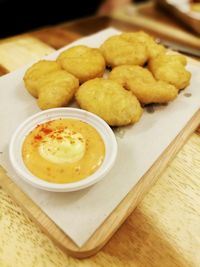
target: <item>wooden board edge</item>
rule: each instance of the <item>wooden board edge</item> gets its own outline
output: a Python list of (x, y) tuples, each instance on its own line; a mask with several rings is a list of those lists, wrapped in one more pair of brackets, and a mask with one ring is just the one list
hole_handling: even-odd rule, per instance
[[(18, 187), (12, 179), (7, 176), (6, 171), (1, 165), (0, 168), (0, 188), (2, 188), (22, 209), (30, 218), (33, 221), (41, 227), (42, 232), (43, 232), (49, 236), (61, 249), (68, 252), (67, 247), (69, 246), (72, 250), (71, 254), (73, 254), (73, 250), (74, 251), (78, 251), (79, 247), (55, 224), (41, 209), (37, 204)], [(52, 229), (53, 228), (53, 232), (54, 231), (61, 236), (60, 237), (59, 241), (50, 233)], [(46, 227), (46, 226), (48, 225), (48, 231)]]
[[(90, 239), (84, 245), (79, 251), (80, 257), (82, 250), (85, 254), (85, 251), (95, 253), (105, 245), (112, 236), (127, 218), (133, 211), (149, 190), (155, 183), (165, 169), (170, 163), (174, 158), (179, 151), (193, 133), (194, 133), (200, 122), (200, 110), (198, 110), (191, 119), (177, 136), (170, 144), (165, 150), (159, 158), (132, 189), (126, 196), (119, 204), (112, 213), (105, 221), (96, 231)], [(96, 248), (93, 247), (93, 251), (91, 246), (94, 242), (96, 242)], [(106, 228), (106, 232), (102, 232), (102, 228)], [(150, 176), (154, 177), (150, 180), (149, 178)], [(113, 229), (108, 229), (110, 225)]]
[[(44, 213), (41, 210), (26, 194), (22, 192), (6, 174), (4, 169), (0, 167), (0, 184), (5, 191), (22, 207), (32, 220), (39, 224), (43, 232), (49, 236), (59, 247), (70, 255), (79, 258), (85, 258), (93, 255), (99, 251), (103, 247), (122, 224), (132, 212), (145, 195), (157, 180), (166, 167), (185, 143), (198, 126), (200, 122), (200, 110), (198, 110), (192, 118), (174, 140), (167, 148), (160, 157), (127, 195), (116, 208), (112, 213), (96, 231), (88, 241), (80, 248), (76, 246), (74, 242)], [(149, 177), (153, 177), (150, 180)]]
[(10, 72), (1, 64), (0, 65), (0, 77), (8, 73)]

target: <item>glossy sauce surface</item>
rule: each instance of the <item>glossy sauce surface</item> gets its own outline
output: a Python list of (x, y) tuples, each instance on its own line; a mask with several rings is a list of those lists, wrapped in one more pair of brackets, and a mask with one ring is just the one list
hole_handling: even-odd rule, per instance
[(105, 145), (100, 135), (97, 130), (87, 123), (74, 119), (57, 119), (39, 125), (30, 132), (25, 139), (22, 148), (22, 155), (24, 163), (31, 173), (40, 178), (49, 182), (56, 183), (68, 183), (78, 181), (83, 179), (94, 173), (99, 168), (103, 161), (105, 156)]

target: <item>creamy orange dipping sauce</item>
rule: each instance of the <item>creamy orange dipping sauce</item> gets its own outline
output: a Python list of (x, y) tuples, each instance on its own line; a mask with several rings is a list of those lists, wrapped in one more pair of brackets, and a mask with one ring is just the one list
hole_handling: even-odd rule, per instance
[(56, 183), (68, 183), (78, 181), (87, 177), (95, 172), (101, 165), (105, 156), (105, 145), (100, 135), (97, 130), (87, 123), (74, 119), (57, 119), (39, 125), (28, 134), (23, 142), (22, 151), (22, 155), (24, 163), (31, 173), (40, 178), (49, 182)]

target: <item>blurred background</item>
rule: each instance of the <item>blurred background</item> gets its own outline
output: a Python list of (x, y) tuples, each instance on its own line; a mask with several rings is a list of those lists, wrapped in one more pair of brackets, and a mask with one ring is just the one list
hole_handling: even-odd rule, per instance
[(85, 1), (67, 0), (53, 0), (55, 1), (47, 0), (0, 0), (0, 38), (21, 33), (33, 29), (43, 26), (49, 25), (53, 25), (59, 23), (63, 21), (67, 21), (81, 17), (90, 15), (96, 12), (97, 9), (101, 2), (101, 0), (89, 0)]
[[(11, 36), (36, 29), (44, 26), (53, 25), (64, 22), (97, 14), (102, 15), (109, 14), (114, 8), (118, 8), (128, 3), (132, 3), (133, 1), (129, 0), (83, 0), (79, 1), (75, 0), (53, 0), (55, 1), (47, 0), (0, 0), (0, 38), (3, 38)], [(144, 2), (142, 1), (135, 1), (134, 2)]]

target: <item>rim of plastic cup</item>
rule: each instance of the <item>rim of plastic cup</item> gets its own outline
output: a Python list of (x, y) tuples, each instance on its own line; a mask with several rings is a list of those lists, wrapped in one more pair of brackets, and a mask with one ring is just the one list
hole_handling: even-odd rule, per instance
[[(41, 189), (48, 191), (61, 192), (65, 192), (76, 191), (90, 186), (96, 183), (102, 179), (110, 170), (114, 164), (117, 154), (117, 142), (114, 134), (112, 130), (108, 124), (102, 119), (96, 115), (90, 112), (81, 109), (75, 108), (55, 108), (39, 112), (28, 118), (21, 124), (18, 127), (12, 136), (9, 146), (9, 156), (11, 164), (15, 171), (22, 179), (30, 184), (35, 187)], [(95, 173), (79, 181), (70, 183), (54, 183), (48, 182), (44, 180), (33, 175), (28, 169), (25, 165), (22, 156), (22, 145), (25, 138), (37, 125), (52, 120), (61, 118), (68, 118), (77, 119), (85, 122), (89, 124), (95, 128), (103, 139), (105, 146), (105, 157), (103, 162), (101, 166), (97, 169)]]

